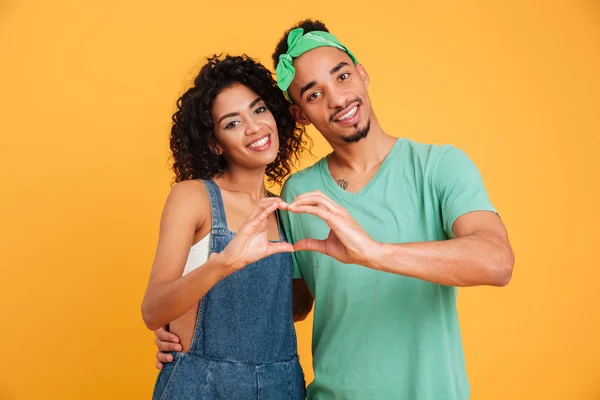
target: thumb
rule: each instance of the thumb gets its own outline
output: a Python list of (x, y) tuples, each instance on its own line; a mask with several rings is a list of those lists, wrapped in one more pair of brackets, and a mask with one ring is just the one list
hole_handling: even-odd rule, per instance
[(278, 253), (289, 252), (293, 252), (295, 247), (291, 244), (286, 242), (280, 242), (272, 243), (270, 242), (268, 246), (266, 251), (267, 255), (270, 255)]
[(298, 241), (294, 246), (294, 251), (305, 251), (303, 250), (316, 251), (327, 255), (326, 249), (327, 249), (326, 245), (325, 240), (319, 240), (311, 238), (307, 238)]

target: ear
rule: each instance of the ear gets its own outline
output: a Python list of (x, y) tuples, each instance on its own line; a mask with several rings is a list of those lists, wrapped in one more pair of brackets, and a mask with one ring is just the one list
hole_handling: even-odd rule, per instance
[(297, 104), (293, 104), (289, 106), (289, 109), (292, 115), (297, 122), (304, 126), (307, 126), (311, 124), (311, 122), (301, 109)]
[(365, 88), (368, 88), (370, 81), (369, 75), (368, 74), (362, 64), (358, 63), (356, 66), (356, 70), (357, 69), (362, 81), (364, 82)]
[(210, 147), (212, 152), (216, 155), (219, 156), (223, 154), (223, 150), (221, 146), (217, 143), (215, 144), (214, 144)]

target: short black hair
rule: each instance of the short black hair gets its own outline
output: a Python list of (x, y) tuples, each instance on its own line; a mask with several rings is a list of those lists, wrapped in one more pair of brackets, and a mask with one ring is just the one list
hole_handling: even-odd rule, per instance
[(299, 22), (295, 25), (286, 31), (276, 46), (275, 50), (272, 56), (272, 58), (274, 65), (274, 69), (276, 69), (278, 64), (280, 55), (286, 53), (288, 49), (288, 45), (287, 40), (289, 33), (293, 30), (299, 28), (303, 28), (305, 34), (312, 31), (319, 31), (330, 32), (322, 21), (316, 20), (306, 19), (306, 20)]

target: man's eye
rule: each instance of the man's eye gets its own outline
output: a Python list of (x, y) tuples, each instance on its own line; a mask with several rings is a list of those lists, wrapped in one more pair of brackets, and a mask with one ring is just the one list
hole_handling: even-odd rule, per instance
[(315, 92), (310, 95), (309, 94), (308, 101), (311, 101), (317, 98), (321, 95), (321, 92)]

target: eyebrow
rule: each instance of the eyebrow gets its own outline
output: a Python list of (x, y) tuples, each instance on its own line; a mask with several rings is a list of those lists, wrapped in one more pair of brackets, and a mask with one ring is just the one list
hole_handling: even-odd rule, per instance
[(302, 87), (300, 91), (300, 98), (302, 98), (303, 94), (308, 90), (315, 86), (316, 86), (317, 82), (316, 81), (312, 81)]
[[(221, 123), (224, 119), (236, 116), (240, 115), (239, 114), (238, 112), (233, 112), (224, 115), (219, 119), (218, 123)], [(249, 108), (248, 106), (249, 109), (253, 107), (258, 103), (264, 100), (259, 96), (260, 97), (258, 97), (250, 103)]]
[(350, 65), (346, 62), (342, 61), (333, 68), (330, 70), (329, 74), (332, 75), (334, 74), (344, 67)]
[[(332, 75), (334, 74), (344, 67), (350, 65), (346, 62), (342, 61), (329, 71), (329, 74)], [(300, 98), (302, 97), (305, 92), (315, 86), (316, 86), (317, 82), (316, 81), (312, 81), (302, 87), (300, 91)]]

